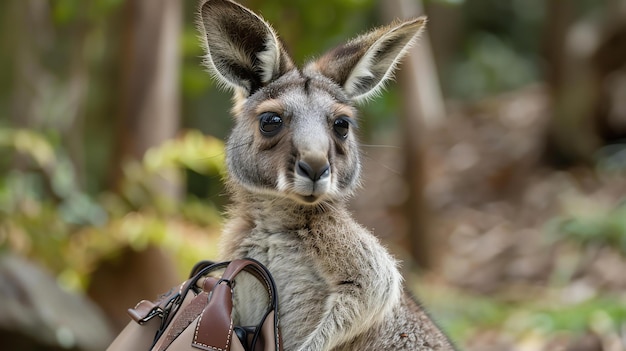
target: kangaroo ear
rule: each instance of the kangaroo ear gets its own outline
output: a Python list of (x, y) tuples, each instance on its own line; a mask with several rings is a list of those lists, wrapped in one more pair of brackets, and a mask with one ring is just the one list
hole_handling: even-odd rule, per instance
[(418, 38), (426, 21), (425, 16), (415, 19), (390, 25), (373, 30), (331, 50), (317, 60), (309, 64), (306, 68), (318, 71), (343, 87), (348, 96), (355, 100), (363, 100), (377, 94), (384, 87), (384, 83), (391, 77), (397, 64), (407, 50)]
[(202, 0), (200, 6), (199, 27), (206, 52), (206, 65), (220, 82), (241, 92), (246, 97), (293, 68), (293, 64), (283, 48), (272, 28), (258, 16), (243, 6), (228, 0)]

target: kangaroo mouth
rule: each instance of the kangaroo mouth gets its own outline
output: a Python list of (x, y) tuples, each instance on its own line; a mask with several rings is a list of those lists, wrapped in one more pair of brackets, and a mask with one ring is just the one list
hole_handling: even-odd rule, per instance
[(310, 179), (296, 176), (293, 188), (293, 194), (296, 195), (297, 199), (306, 204), (314, 204), (320, 201), (328, 192), (330, 186), (330, 182), (328, 178), (321, 180), (315, 181), (311, 181)]
[(304, 201), (304, 202), (312, 204), (316, 202), (319, 198), (319, 196), (314, 195), (310, 194), (312, 195), (301, 195), (301, 197)]

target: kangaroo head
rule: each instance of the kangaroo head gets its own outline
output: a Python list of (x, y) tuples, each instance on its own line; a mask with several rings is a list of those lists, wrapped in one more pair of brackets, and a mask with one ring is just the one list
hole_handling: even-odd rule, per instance
[(345, 198), (351, 194), (358, 184), (360, 168), (358, 145), (354, 131), (358, 120), (354, 104), (376, 94), (390, 77), (397, 63), (414, 40), (418, 37), (426, 19), (420, 18), (395, 24), (374, 30), (329, 51), (318, 59), (307, 64), (301, 69), (295, 67), (272, 28), (261, 18), (241, 5), (228, 0), (201, 1), (199, 27), (206, 50), (205, 63), (220, 83), (234, 90), (234, 109), (235, 125), (227, 143), (227, 164), (232, 182), (252, 192), (290, 198), (300, 203), (311, 204)]

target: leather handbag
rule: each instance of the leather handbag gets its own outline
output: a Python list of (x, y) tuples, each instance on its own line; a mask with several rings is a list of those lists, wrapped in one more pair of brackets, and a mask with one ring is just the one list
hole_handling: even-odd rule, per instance
[[(155, 301), (142, 300), (135, 307), (127, 310), (132, 320), (106, 350), (110, 351), (138, 351), (142, 350), (161, 351), (190, 351), (194, 350), (221, 351), (283, 351), (279, 327), (278, 312), (278, 300), (275, 284), (268, 269), (260, 263), (252, 259), (240, 259), (229, 262), (214, 263), (207, 261), (200, 262), (192, 270), (191, 277), (179, 286), (173, 288)], [(249, 273), (261, 282), (269, 296), (269, 305), (260, 322), (253, 326), (238, 326), (233, 324), (233, 293), (235, 278), (242, 271)], [(222, 277), (218, 278), (208, 275), (223, 269)]]

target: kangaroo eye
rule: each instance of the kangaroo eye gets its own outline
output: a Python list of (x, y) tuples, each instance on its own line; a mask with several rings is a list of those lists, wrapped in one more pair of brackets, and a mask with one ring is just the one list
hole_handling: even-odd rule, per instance
[(263, 112), (259, 117), (259, 128), (262, 134), (268, 137), (276, 135), (280, 130), (283, 124), (283, 120), (279, 115), (273, 112)]
[(343, 139), (347, 138), (349, 130), (350, 124), (345, 116), (344, 116), (337, 118), (334, 122), (333, 128), (336, 135), (342, 139)]

